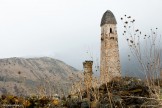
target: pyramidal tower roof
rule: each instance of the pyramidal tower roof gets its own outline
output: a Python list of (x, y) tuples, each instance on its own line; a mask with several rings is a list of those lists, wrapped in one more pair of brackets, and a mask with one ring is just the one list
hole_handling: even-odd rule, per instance
[(114, 14), (109, 10), (107, 10), (103, 15), (100, 26), (104, 25), (105, 24), (117, 24)]

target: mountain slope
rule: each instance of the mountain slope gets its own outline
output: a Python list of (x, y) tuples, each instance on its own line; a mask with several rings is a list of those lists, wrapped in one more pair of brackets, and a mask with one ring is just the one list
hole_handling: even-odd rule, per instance
[(0, 90), (1, 94), (6, 92), (11, 93), (17, 95), (26, 95), (35, 94), (37, 93), (38, 95), (43, 93), (45, 95), (50, 95), (54, 93), (58, 93), (61, 94), (61, 92), (67, 93), (69, 88), (73, 81), (79, 80), (80, 77), (81, 79), (81, 72), (59, 60), (47, 57), (43, 57), (39, 58), (14, 58), (0, 59)]

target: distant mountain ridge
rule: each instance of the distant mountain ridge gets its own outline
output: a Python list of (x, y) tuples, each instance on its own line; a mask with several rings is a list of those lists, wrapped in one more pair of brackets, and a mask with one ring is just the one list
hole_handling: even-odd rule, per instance
[[(0, 59), (0, 93), (9, 93), (17, 95), (24, 94), (28, 95), (33, 94), (41, 94), (41, 92), (48, 95), (54, 93), (61, 93), (60, 89), (63, 89), (61, 90), (68, 93), (67, 88), (69, 88), (73, 81), (78, 81), (81, 77), (81, 72), (74, 68), (59, 60), (47, 57), (33, 58), (19, 58), (13, 57), (15, 58), (10, 58)], [(22, 90), (20, 91), (17, 90)]]

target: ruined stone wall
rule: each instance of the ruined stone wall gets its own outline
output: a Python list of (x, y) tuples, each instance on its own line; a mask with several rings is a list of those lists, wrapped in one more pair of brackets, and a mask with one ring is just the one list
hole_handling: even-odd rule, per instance
[(93, 75), (92, 69), (93, 61), (85, 61), (84, 63), (83, 61), (84, 73), (84, 84), (86, 87), (87, 88), (93, 87), (92, 86), (92, 73)]
[(119, 52), (118, 43), (118, 39), (117, 35), (116, 26), (115, 24), (104, 24), (101, 28), (101, 55), (100, 60), (101, 58), (100, 65), (100, 78), (103, 83), (106, 82), (112, 81), (110, 80), (115, 77), (119, 77), (121, 76), (120, 65)]

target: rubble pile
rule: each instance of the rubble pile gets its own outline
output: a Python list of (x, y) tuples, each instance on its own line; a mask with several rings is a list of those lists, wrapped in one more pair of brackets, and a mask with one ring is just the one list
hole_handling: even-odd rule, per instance
[(6, 108), (6, 105), (11, 106), (17, 107), (18, 104), (22, 107), (29, 108), (162, 108), (162, 106), (160, 106), (162, 102), (161, 100), (162, 96), (160, 92), (161, 91), (162, 93), (162, 89), (160, 89), (160, 86), (156, 86), (156, 84), (153, 86), (149, 86), (143, 81), (137, 78), (129, 77), (125, 77), (123, 78), (116, 78), (110, 82), (103, 84), (97, 88), (93, 88), (86, 90), (80, 91), (79, 93), (71, 94), (67, 97), (58, 98), (44, 97), (39, 97), (33, 96), (29, 97), (25, 97), (9, 95), (2, 95), (0, 99), (0, 108)]
[(160, 88), (156, 86), (152, 87), (149, 86), (145, 83), (139, 79), (130, 77), (126, 77), (124, 78), (119, 78), (110, 82), (106, 84), (101, 85), (99, 89), (100, 98), (99, 100), (101, 108), (104, 108), (108, 106), (111, 108), (112, 107), (123, 108), (148, 108), (146, 107), (150, 108), (155, 107), (159, 108), (160, 106), (159, 96), (158, 91)]
[[(98, 88), (91, 88), (90, 91), (90, 97), (88, 100), (88, 96), (85, 90), (82, 96), (83, 99), (82, 100), (78, 99), (78, 101), (75, 97), (75, 101), (71, 98), (68, 99), (72, 100), (74, 101), (69, 101), (68, 106), (66, 107), (71, 108), (162, 108), (161, 103), (159, 96), (160, 95), (158, 91), (159, 89), (160, 91), (160, 87), (154, 86), (151, 87), (149, 86), (143, 81), (137, 78), (129, 77), (126, 77), (122, 78), (116, 78), (110, 82), (105, 84), (103, 84)], [(71, 106), (73, 104), (75, 104), (75, 107)]]

